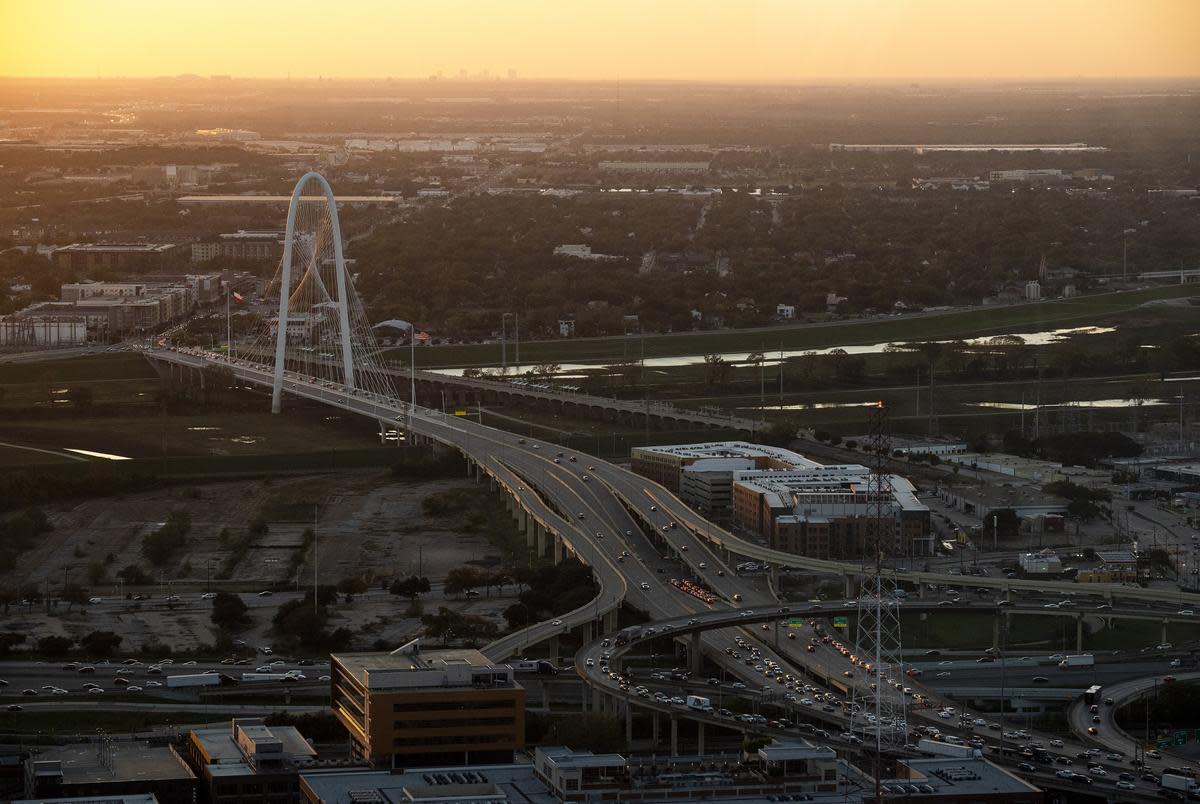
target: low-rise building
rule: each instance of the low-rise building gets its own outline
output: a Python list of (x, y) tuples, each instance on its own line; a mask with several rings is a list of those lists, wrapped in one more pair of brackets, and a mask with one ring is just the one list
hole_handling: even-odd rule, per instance
[(153, 794), (161, 804), (195, 804), (197, 791), (196, 776), (172, 746), (152, 745), (143, 741), (104, 739), (97, 741), (57, 746), (33, 755), (25, 763), (24, 797), (33, 799), (52, 797), (87, 796), (96, 798), (136, 794)]
[(525, 748), (525, 689), (515, 681), (512, 666), (495, 664), (477, 650), (457, 649), (421, 651), (416, 640), (391, 653), (338, 654), (331, 656), (331, 703), (334, 715), (348, 731), (354, 756), (386, 768), (512, 762), (514, 751)]
[(224, 233), (219, 235), (217, 240), (201, 242), (191, 244), (191, 262), (201, 262), (217, 258), (255, 260), (262, 261), (277, 260), (282, 254), (285, 232), (261, 230), (240, 230), (233, 233)]
[(201, 804), (292, 804), (300, 801), (298, 770), (312, 762), (317, 752), (294, 727), (266, 726), (260, 718), (237, 718), (226, 727), (196, 729), (189, 732), (184, 751), (185, 758), (199, 779)]
[(60, 268), (80, 273), (92, 273), (98, 271), (129, 273), (144, 273), (152, 271), (162, 271), (174, 257), (177, 247), (173, 244), (135, 243), (93, 243), (89, 244), (77, 243), (56, 249), (51, 257)]
[(877, 479), (868, 468), (858, 465), (835, 465), (781, 472), (735, 472), (733, 482), (733, 524), (765, 537), (773, 549), (817, 558), (838, 559), (859, 558), (875, 549), (876, 542), (889, 555), (932, 555), (933, 545), (929, 509), (917, 497), (911, 482), (897, 475), (885, 475)]
[(1063, 572), (1063, 564), (1061, 558), (1052, 550), (1046, 549), (1035, 553), (1023, 553), (1018, 556), (1018, 563), (1022, 572), (1026, 575), (1057, 576)]
[[(790, 450), (740, 441), (726, 441), (691, 444), (637, 447), (631, 450), (631, 467), (633, 471), (657, 482), (676, 493), (681, 492), (684, 469), (698, 462), (714, 459), (741, 459), (751, 462), (745, 469), (784, 470), (802, 467), (816, 467), (821, 465)], [(711, 464), (715, 471), (728, 471), (724, 464)]]

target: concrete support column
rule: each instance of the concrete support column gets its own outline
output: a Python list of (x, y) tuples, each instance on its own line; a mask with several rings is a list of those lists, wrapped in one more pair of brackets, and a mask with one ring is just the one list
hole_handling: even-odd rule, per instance
[(518, 505), (517, 514), (517, 520), (519, 529), (523, 532), (528, 531), (528, 523), (529, 519), (527, 510), (525, 508)]
[(993, 619), (992, 640), (992, 647), (998, 651), (1000, 646), (1001, 619), (998, 613)]
[(657, 710), (652, 711), (652, 743), (655, 749), (657, 748), (660, 737), (659, 731), (660, 723), (660, 716)]
[(698, 631), (691, 634), (689, 645), (689, 657), (690, 669), (693, 677), (698, 677), (701, 670), (701, 659), (702, 655), (701, 644), (701, 632)]
[(1164, 619), (1161, 625), (1160, 640), (1160, 644), (1167, 644), (1167, 639), (1168, 621)]
[(625, 744), (627, 749), (632, 743), (632, 728), (633, 710), (631, 705), (627, 700), (624, 705), (625, 721)]
[(705, 754), (705, 722), (697, 722), (697, 755), (702, 756)]
[(537, 538), (537, 554), (539, 558), (543, 558), (547, 555), (549, 546), (548, 542), (553, 539), (553, 534), (543, 527), (538, 531)]
[(553, 547), (554, 554), (553, 558), (556, 565), (562, 563), (565, 557), (565, 543), (561, 536), (556, 535), (554, 540)]
[(614, 609), (603, 614), (602, 632), (607, 634), (616, 631), (618, 627), (618, 609)]
[(678, 721), (676, 717), (672, 715), (670, 718), (670, 757), (676, 757), (679, 755), (678, 746)]
[(928, 583), (918, 583), (918, 597), (922, 600), (926, 598)]
[(525, 532), (527, 547), (533, 549), (538, 542), (539, 535), (542, 531), (542, 526), (534, 521), (530, 522), (531, 527), (528, 527)]
[(489, 486), (490, 490), (494, 491), (498, 488), (498, 484), (495, 478), (489, 478)]
[(1083, 618), (1080, 614), (1076, 619), (1076, 651), (1079, 652), (1083, 650)]
[(845, 597), (849, 599), (856, 596), (856, 587), (855, 580), (852, 576), (848, 575), (845, 578)]
[(559, 656), (559, 637), (556, 634), (549, 639), (549, 658), (557, 667)]
[(581, 634), (582, 640), (584, 644), (589, 643), (594, 639), (594, 623), (589, 620), (580, 626), (582, 632)]
[(771, 564), (769, 568), (769, 583), (770, 587), (778, 595), (779, 588), (778, 584), (779, 580), (779, 566)]

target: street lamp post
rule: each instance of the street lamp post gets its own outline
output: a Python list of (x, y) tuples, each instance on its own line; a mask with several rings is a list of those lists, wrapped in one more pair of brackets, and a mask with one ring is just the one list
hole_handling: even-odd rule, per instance
[(518, 372), (520, 367), (519, 348), (519, 318), (518, 314), (511, 312), (504, 312), (502, 315), (502, 376), (507, 376), (507, 338), (506, 325), (508, 317), (511, 316), (514, 321), (515, 343), (515, 365)]
[(1136, 233), (1136, 229), (1130, 228), (1123, 229), (1123, 269), (1122, 276), (1123, 282), (1127, 280), (1127, 255), (1128, 235)]

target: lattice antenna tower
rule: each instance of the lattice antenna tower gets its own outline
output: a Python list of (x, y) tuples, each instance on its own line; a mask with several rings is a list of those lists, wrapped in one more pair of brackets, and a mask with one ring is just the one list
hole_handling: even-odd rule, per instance
[(900, 615), (894, 577), (887, 577), (884, 557), (899, 555), (902, 542), (899, 516), (894, 512), (890, 476), (887, 470), (887, 460), (890, 450), (887, 409), (881, 401), (871, 412), (868, 447), (871, 452), (870, 471), (868, 476), (866, 514), (860, 588), (856, 603), (857, 625), (856, 643), (858, 652), (872, 667), (867, 676), (875, 689), (856, 687), (856, 702), (860, 705), (854, 715), (854, 728), (874, 752), (874, 774), (877, 784), (883, 769), (883, 754), (905, 744), (907, 735), (906, 702), (903, 692), (903, 666)]

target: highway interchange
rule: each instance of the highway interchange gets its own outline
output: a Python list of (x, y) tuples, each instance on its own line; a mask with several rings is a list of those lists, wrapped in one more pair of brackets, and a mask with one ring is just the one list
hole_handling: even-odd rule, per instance
[[(575, 611), (512, 634), (487, 649), (492, 658), (508, 657), (572, 629), (587, 628), (624, 602), (646, 615), (654, 627), (668, 626), (676, 635), (696, 630), (704, 656), (722, 669), (728, 685), (746, 684), (746, 693), (763, 688), (764, 676), (758, 666), (777, 668), (784, 678), (801, 679), (801, 699), (805, 682), (825, 694), (840, 686), (869, 683), (867, 673), (854, 671), (845, 657), (823, 644), (810, 653), (804, 647), (814, 635), (810, 627), (792, 629), (795, 640), (780, 634), (779, 620), (794, 616), (823, 622), (833, 612), (807, 604), (780, 604), (764, 577), (742, 578), (731, 565), (735, 556), (846, 578), (849, 591), (861, 569), (857, 564), (799, 557), (743, 540), (703, 518), (664, 488), (621, 467), (590, 456), (483, 426), (471, 420), (382, 398), (349, 394), (343, 389), (290, 374), (284, 382), (287, 392), (340, 407), (459, 449), (516, 500), (538, 526), (591, 567), (601, 590), (596, 599)], [(1156, 619), (1187, 619), (1185, 612), (1200, 608), (1200, 595), (1099, 584), (1084, 588), (1076, 584), (910, 571), (896, 577), (919, 588), (988, 589), (996, 599), (959, 600), (958, 607), (996, 610), (996, 601), (1006, 597), (1016, 604), (1011, 610), (1030, 613), (1065, 600), (1098, 616), (1134, 615)], [(599, 636), (578, 652), (578, 670), (594, 690), (640, 708), (745, 729), (763, 728), (762, 724), (738, 723), (640, 695), (599, 669), (604, 648)], [(926, 725), (967, 735), (980, 730), (988, 747), (1002, 735), (987, 715), (955, 709), (953, 715), (940, 716), (951, 704), (914, 678), (904, 682), (928, 697), (929, 706), (911, 711), (908, 726)], [(831, 741), (837, 742), (849, 726), (840, 702), (811, 706), (789, 702), (777, 696), (788, 709), (827, 726)], [(164, 350), (149, 351), (147, 356), (195, 368), (228, 363), (224, 358)], [(697, 580), (715, 594), (710, 605), (669, 585), (672, 578)], [(1056, 749), (1078, 765), (1087, 750), (1100, 751), (1081, 734)], [(261, 385), (271, 385), (268, 368), (243, 362), (231, 366), (238, 376)], [(1130, 770), (1126, 757), (1108, 760), (1113, 777), (1094, 775), (1100, 783)], [(903, 602), (904, 607), (937, 609), (943, 600)], [(1047, 735), (1016, 736), (1010, 739), (1053, 745)], [(752, 645), (757, 655), (751, 665), (731, 654), (749, 654), (742, 645)]]

